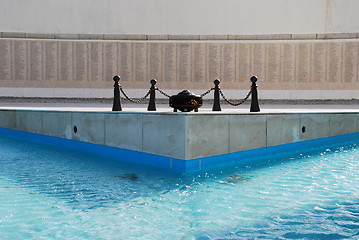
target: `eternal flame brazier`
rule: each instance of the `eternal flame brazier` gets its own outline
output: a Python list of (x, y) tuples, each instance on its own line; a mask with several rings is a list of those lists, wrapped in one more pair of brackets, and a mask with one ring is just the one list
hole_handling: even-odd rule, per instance
[(182, 91), (176, 95), (171, 96), (169, 99), (169, 104), (173, 109), (174, 107), (174, 112), (177, 112), (177, 109), (183, 112), (189, 112), (193, 110), (195, 110), (195, 112), (198, 112), (198, 108), (202, 106), (203, 101), (201, 96), (195, 95), (188, 91), (188, 90), (184, 90)]

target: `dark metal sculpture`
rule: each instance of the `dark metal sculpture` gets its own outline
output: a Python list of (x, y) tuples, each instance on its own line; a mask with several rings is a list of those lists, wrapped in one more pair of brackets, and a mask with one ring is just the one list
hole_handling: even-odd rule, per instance
[(258, 100), (257, 84), (256, 83), (258, 79), (257, 76), (252, 76), (250, 80), (251, 80), (252, 83), (251, 88), (251, 103), (250, 112), (260, 112), (260, 110)]
[(219, 87), (220, 81), (219, 79), (215, 79), (214, 82), (215, 85), (214, 90), (214, 101), (212, 111), (221, 111), (220, 100), (220, 89)]
[(174, 107), (174, 112), (178, 112), (176, 111), (179, 110), (183, 112), (189, 112), (193, 110), (195, 110), (195, 112), (198, 112), (198, 108), (202, 106), (203, 102), (202, 97), (197, 95), (192, 94), (192, 93), (187, 90), (182, 91), (176, 95), (171, 96), (169, 100), (169, 104), (173, 109)]
[(116, 74), (113, 78), (114, 82), (115, 80), (114, 87), (114, 95), (113, 106), (112, 111), (122, 111), (122, 109), (120, 101), (120, 90), (119, 83), (120, 77), (117, 75)]
[(157, 82), (157, 80), (155, 79), (153, 79), (149, 82), (151, 83), (150, 92), (150, 98), (147, 111), (156, 111), (155, 94), (156, 87), (155, 86)]

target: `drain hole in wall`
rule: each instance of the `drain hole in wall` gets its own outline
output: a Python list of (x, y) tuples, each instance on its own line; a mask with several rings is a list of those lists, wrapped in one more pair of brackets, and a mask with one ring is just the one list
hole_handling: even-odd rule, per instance
[(73, 129), (74, 133), (77, 133), (77, 129), (78, 130), (76, 125), (75, 127), (74, 125)]
[(304, 125), (302, 128), (302, 133), (305, 133), (306, 131), (306, 127)]

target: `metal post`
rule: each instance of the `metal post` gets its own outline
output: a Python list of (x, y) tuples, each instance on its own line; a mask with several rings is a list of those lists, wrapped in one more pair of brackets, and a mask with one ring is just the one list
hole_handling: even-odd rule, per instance
[(252, 83), (251, 88), (251, 103), (250, 112), (260, 112), (260, 110), (258, 100), (257, 84), (256, 83), (258, 79), (257, 76), (252, 76), (250, 80), (251, 80)]
[(214, 101), (212, 111), (221, 111), (220, 102), (220, 96), (219, 89), (220, 91), (218, 84), (219, 86), (220, 81), (219, 79), (215, 79), (214, 82), (215, 85), (214, 90)]
[(149, 82), (151, 83), (150, 92), (150, 98), (147, 111), (156, 111), (155, 96), (155, 88), (156, 90), (155, 86), (157, 82), (157, 80), (155, 79), (153, 79)]
[(114, 95), (113, 106), (112, 111), (122, 111), (122, 109), (120, 99), (119, 83), (120, 77), (117, 75), (116, 74), (113, 78), (113, 79), (115, 82), (113, 86), (114, 86)]

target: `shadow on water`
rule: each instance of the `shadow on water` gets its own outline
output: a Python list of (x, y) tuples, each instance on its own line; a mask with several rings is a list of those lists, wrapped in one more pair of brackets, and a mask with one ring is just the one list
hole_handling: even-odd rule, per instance
[(190, 184), (191, 179), (180, 176), (167, 171), (160, 170), (146, 166), (147, 167), (120, 162), (79, 151), (61, 149), (61, 146), (54, 147), (50, 146), (42, 147), (40, 144), (0, 137), (0, 160), (1, 164), (0, 173), (0, 177), (8, 179), (23, 187), (31, 189), (32, 191), (61, 199), (73, 205), (74, 208), (88, 209), (105, 206), (111, 204), (131, 200), (140, 197), (146, 197), (177, 188), (182, 185)]

